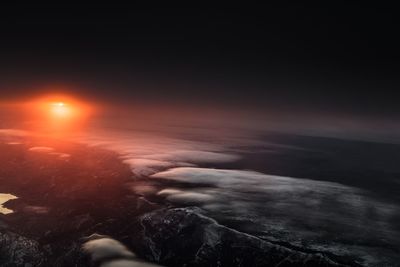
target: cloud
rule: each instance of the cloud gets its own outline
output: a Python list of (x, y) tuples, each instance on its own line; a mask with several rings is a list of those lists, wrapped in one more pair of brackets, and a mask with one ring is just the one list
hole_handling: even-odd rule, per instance
[(125, 155), (124, 163), (130, 165), (134, 174), (138, 176), (148, 176), (167, 169), (175, 167), (192, 167), (197, 165), (195, 164), (206, 163), (218, 163), (231, 162), (240, 158), (234, 154), (219, 153), (207, 151), (191, 150), (174, 150), (172, 148), (166, 153), (155, 153), (140, 155), (140, 159), (135, 155)]
[(253, 171), (241, 170), (234, 170), (216, 169), (191, 167), (181, 167), (177, 168), (173, 168), (150, 176), (154, 178), (161, 178), (190, 183), (197, 183), (210, 184), (222, 188), (230, 188), (239, 191), (247, 192), (251, 191), (258, 192), (284, 192), (286, 193), (293, 192), (321, 191), (325, 192), (344, 191), (354, 190), (346, 186), (337, 183), (304, 179), (270, 175), (265, 174)]
[(175, 194), (180, 194), (184, 192), (183, 190), (176, 189), (170, 188), (166, 188), (168, 189), (164, 189), (158, 192), (157, 194), (161, 196), (167, 196)]
[(183, 190), (173, 189), (164, 189), (159, 192), (158, 191), (158, 195), (166, 197), (168, 201), (177, 203), (186, 204), (196, 204), (207, 203), (215, 199), (213, 195), (201, 192), (181, 191)]
[(134, 158), (129, 158), (122, 161), (125, 163), (131, 166), (132, 170), (133, 173), (137, 176), (147, 176), (169, 168), (177, 166), (178, 165), (171, 162), (170, 162), (159, 160), (152, 159)]
[(177, 137), (175, 138), (169, 137), (155, 133), (150, 133), (142, 134), (135, 132), (115, 132), (103, 134), (97, 130), (95, 135), (88, 134), (77, 139), (80, 141), (95, 146), (99, 146), (116, 151), (121, 154), (121, 158), (131, 167), (133, 173), (137, 176), (148, 176), (167, 169), (177, 167), (194, 167), (198, 164), (209, 163), (221, 163), (237, 161), (240, 157), (236, 153), (228, 150), (225, 144), (213, 142), (208, 142), (200, 140), (191, 140)]
[(39, 147), (32, 147), (27, 150), (34, 152), (49, 153), (54, 151), (54, 148), (41, 146), (37, 146)]
[(111, 238), (106, 237), (98, 239), (91, 240), (83, 244), (83, 250), (87, 253), (91, 255), (91, 261), (98, 262), (106, 259), (115, 258), (128, 258), (136, 256), (134, 253), (130, 251), (120, 242)]
[(83, 251), (91, 256), (91, 261), (96, 264), (97, 263), (101, 267), (161, 267), (158, 265), (148, 263), (136, 258), (136, 255), (132, 252), (124, 245), (120, 242), (116, 240), (109, 237), (102, 235), (94, 234), (88, 237), (88, 241), (84, 243), (82, 247)]
[[(342, 253), (342, 249), (345, 244), (356, 239), (365, 244), (374, 243), (378, 247), (382, 245), (376, 243), (377, 237), (383, 238), (393, 244), (397, 242), (398, 235), (393, 220), (399, 213), (399, 206), (393, 203), (383, 202), (364, 190), (337, 183), (307, 179), (269, 175), (253, 171), (184, 167), (172, 169), (152, 175), (153, 178), (172, 180), (190, 184), (186, 187), (170, 188), (159, 191), (157, 195), (165, 197), (169, 201), (180, 205), (194, 204), (200, 207), (210, 216), (221, 222), (234, 223), (241, 231), (255, 232), (259, 235), (265, 234), (268, 238), (283, 241), (302, 246), (304, 240), (316, 240), (307, 245), (311, 248), (321, 250), (321, 246), (332, 253)], [(327, 247), (323, 246), (324, 242), (319, 240), (332, 240), (331, 233), (341, 233), (341, 239)], [(207, 184), (206, 188), (200, 184)]]

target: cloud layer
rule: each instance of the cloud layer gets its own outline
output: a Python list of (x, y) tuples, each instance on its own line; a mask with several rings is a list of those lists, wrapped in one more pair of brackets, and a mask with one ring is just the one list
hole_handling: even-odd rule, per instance
[(227, 145), (219, 141), (190, 140), (185, 138), (174, 137), (163, 135), (158, 135), (155, 133), (149, 133), (143, 134), (130, 132), (126, 133), (119, 133), (113, 132), (104, 134), (98, 133), (95, 135), (88, 135), (78, 138), (79, 141), (95, 146), (101, 146), (119, 152), (124, 162), (130, 165), (133, 173), (137, 176), (142, 177), (148, 176), (174, 167), (193, 167), (202, 164), (216, 164), (232, 162), (236, 161), (240, 158), (234, 150), (228, 149)]
[(177, 205), (195, 205), (203, 208), (209, 216), (215, 218), (219, 221), (253, 234), (282, 241), (286, 241), (298, 246), (327, 251), (340, 255), (345, 255), (349, 253), (348, 244), (357, 240), (358, 248), (350, 251), (361, 257), (366, 258), (373, 254), (378, 254), (375, 258), (379, 259), (378, 253), (386, 253), (385, 248), (391, 244), (399, 244), (400, 236), (394, 223), (398, 217), (400, 209), (397, 205), (384, 202), (375, 199), (366, 191), (336, 183), (312, 180), (269, 175), (252, 171), (211, 169), (205, 168), (181, 167), (172, 169), (152, 175), (153, 178), (172, 180), (192, 184), (186, 187), (172, 187), (163, 189), (158, 192), (158, 196), (164, 196), (166, 200)]

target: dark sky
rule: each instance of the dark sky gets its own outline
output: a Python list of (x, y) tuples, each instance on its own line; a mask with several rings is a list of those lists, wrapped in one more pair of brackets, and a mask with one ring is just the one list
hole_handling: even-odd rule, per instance
[(381, 8), (356, 4), (316, 7), (293, 5), (278, 8), (273, 6), (209, 8), (168, 8), (146, 9), (128, 5), (29, 5), (1, 6), (0, 13), (0, 88), (2, 98), (39, 92), (42, 84), (56, 84), (68, 87), (73, 91), (96, 98), (123, 102), (164, 103), (229, 106), (239, 108), (291, 108), (308, 110), (363, 114), (367, 116), (397, 116), (400, 112), (398, 105), (399, 65), (398, 11), (394, 8)]

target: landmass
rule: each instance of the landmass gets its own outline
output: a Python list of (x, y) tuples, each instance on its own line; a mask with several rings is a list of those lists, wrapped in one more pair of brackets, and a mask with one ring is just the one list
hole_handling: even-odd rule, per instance
[(227, 227), (204, 215), (200, 208), (187, 206), (175, 206), (165, 201), (159, 196), (148, 196), (144, 190), (132, 190), (133, 185), (145, 187), (154, 183), (147, 177), (135, 177), (128, 165), (124, 164), (117, 153), (95, 147), (58, 141), (21, 137), (17, 140), (4, 139), (0, 141), (0, 193), (12, 194), (18, 198), (3, 203), (4, 207), (14, 212), (7, 214), (0, 214), (0, 266), (8, 267), (15, 266), (56, 266), (149, 266), (153, 264), (168, 266), (343, 266), (360, 266), (350, 260), (316, 251), (304, 250), (287, 245), (262, 239)]

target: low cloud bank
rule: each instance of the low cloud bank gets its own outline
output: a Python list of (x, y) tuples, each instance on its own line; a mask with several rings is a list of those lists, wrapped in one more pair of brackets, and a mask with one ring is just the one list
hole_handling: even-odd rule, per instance
[(148, 176), (175, 167), (195, 167), (201, 164), (216, 164), (227, 163), (236, 161), (241, 158), (236, 151), (228, 148), (227, 144), (217, 141), (192, 140), (176, 137), (170, 137), (156, 133), (139, 134), (133, 132), (129, 132), (125, 134), (116, 132), (110, 132), (104, 135), (96, 132), (96, 135), (89, 135), (78, 138), (79, 141), (95, 146), (99, 146), (119, 152), (124, 162), (131, 166), (132, 171), (136, 176), (141, 177)]
[(137, 258), (135, 254), (128, 249), (125, 245), (118, 241), (109, 237), (95, 234), (89, 237), (89, 240), (82, 245), (82, 248), (85, 253), (89, 255), (93, 264), (97, 264), (101, 267), (159, 267), (161, 266), (145, 262)]
[[(378, 259), (380, 254), (391, 252), (386, 247), (399, 245), (400, 235), (396, 221), (400, 213), (400, 207), (393, 203), (389, 203), (374, 198), (373, 194), (364, 190), (331, 182), (269, 175), (253, 171), (184, 167), (172, 169), (152, 175), (153, 178), (177, 181), (188, 184), (188, 186), (171, 187), (160, 190), (157, 195), (164, 196), (166, 200), (179, 206), (194, 205), (200, 207), (211, 217), (224, 224), (233, 225), (240, 230), (259, 236), (286, 242), (303, 247), (306, 239), (308, 248), (325, 251), (345, 256), (351, 251), (345, 249), (348, 244), (357, 240), (359, 248), (350, 252), (361, 258), (369, 257), (374, 254)], [(340, 240), (331, 235), (340, 233)], [(333, 240), (327, 247), (326, 240)], [(361, 244), (375, 244), (372, 246)]]

